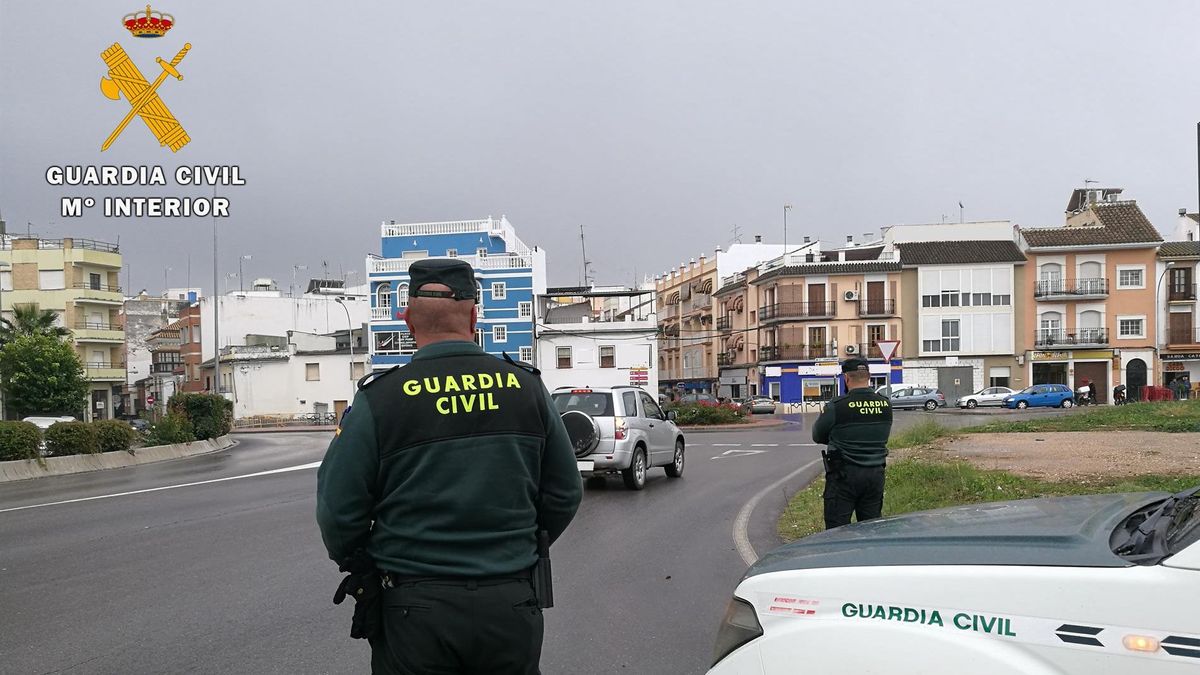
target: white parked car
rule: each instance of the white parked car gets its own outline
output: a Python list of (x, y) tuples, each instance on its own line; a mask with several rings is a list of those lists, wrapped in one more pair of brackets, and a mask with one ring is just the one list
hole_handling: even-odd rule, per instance
[(75, 418), (70, 416), (32, 416), (21, 419), (22, 421), (32, 423), (39, 427), (40, 430), (45, 431), (51, 426), (58, 422), (68, 422), (79, 421)]
[(956, 403), (959, 408), (968, 408), (973, 409), (980, 406), (992, 406), (1003, 407), (1005, 399), (1018, 392), (1008, 387), (997, 386), (984, 388), (979, 391), (959, 398)]
[(874, 520), (819, 533), (775, 550), (753, 565), (736, 590), (718, 635), (711, 675), (772, 675), (801, 672), (915, 674), (942, 673), (1054, 675), (1081, 673), (1170, 675), (1200, 672), (1200, 487), (1175, 495), (1152, 493), (1079, 496), (971, 505)]

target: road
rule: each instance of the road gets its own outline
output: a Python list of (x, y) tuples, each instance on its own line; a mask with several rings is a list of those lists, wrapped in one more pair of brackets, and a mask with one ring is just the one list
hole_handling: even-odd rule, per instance
[[(340, 576), (323, 551), (313, 517), (315, 470), (329, 438), (326, 433), (243, 434), (237, 447), (222, 453), (132, 468), (0, 484), (0, 673), (361, 673), (369, 671), (367, 644), (348, 638), (350, 608), (329, 603)], [(677, 481), (654, 469), (644, 492), (625, 491), (618, 478), (589, 485), (578, 517), (553, 549), (557, 607), (547, 611), (544, 674), (702, 673), (708, 665), (715, 631), (731, 592), (746, 566), (734, 542), (734, 521), (752, 497), (818, 457), (818, 448), (808, 443), (811, 415), (790, 417), (788, 426), (767, 430), (690, 434), (685, 476)], [(746, 542), (761, 554), (778, 544), (773, 525), (788, 496), (817, 474), (817, 464), (766, 493), (746, 523)], [(927, 415), (923, 413), (897, 414), (897, 429)], [(938, 415), (939, 421), (958, 423), (958, 415)]]

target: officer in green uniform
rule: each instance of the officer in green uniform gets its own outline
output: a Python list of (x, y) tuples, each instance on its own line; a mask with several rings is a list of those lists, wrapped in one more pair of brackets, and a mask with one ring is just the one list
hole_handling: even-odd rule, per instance
[(849, 524), (853, 513), (859, 522), (880, 517), (883, 501), (887, 444), (893, 419), (891, 406), (886, 398), (874, 393), (870, 387), (869, 363), (863, 358), (849, 358), (840, 364), (847, 391), (827, 404), (813, 427), (812, 438), (815, 443), (828, 445), (822, 454), (825, 462), (824, 518), (826, 529)]
[(543, 633), (541, 606), (534, 592), (530, 573), (538, 559), (538, 536), (556, 539), (571, 522), (583, 495), (581, 480), (568, 435), (535, 369), (488, 355), (475, 343), (476, 285), (472, 268), (464, 261), (431, 258), (412, 263), (405, 320), (419, 348), (410, 363), (362, 384), (318, 471), (317, 520), (330, 557), (351, 573), (338, 595), (348, 592), (358, 601), (352, 635), (371, 639), (373, 673), (479, 673), (524, 675), (538, 673)]

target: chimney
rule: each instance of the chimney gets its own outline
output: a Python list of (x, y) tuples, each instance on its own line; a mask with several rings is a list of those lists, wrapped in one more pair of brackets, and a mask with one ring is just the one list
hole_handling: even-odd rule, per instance
[(853, 235), (846, 235), (846, 243), (851, 246), (855, 245), (854, 244)]
[(846, 258), (845, 257), (846, 253), (845, 250), (839, 250), (838, 253), (838, 261), (840, 262), (844, 262)]
[[(1178, 211), (1178, 215), (1181, 216), (1186, 216), (1187, 212), (1187, 208), (1180, 208)], [(1, 221), (0, 221), (1, 224), (3, 222)]]
[[(758, 244), (762, 244), (762, 235), (755, 235), (754, 238), (754, 242)], [(1181, 210), (1181, 215), (1183, 211), (1184, 210)]]
[(811, 242), (811, 237), (807, 235), (806, 234), (803, 238), (803, 243), (807, 244)]
[(715, 255), (721, 253), (722, 251), (722, 249), (719, 245), (715, 250)]

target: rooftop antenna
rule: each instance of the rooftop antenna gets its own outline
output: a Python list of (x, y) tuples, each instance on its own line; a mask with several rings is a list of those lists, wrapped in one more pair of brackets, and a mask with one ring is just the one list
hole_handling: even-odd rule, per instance
[(741, 244), (741, 227), (735, 223), (732, 227), (732, 243)]
[(580, 228), (581, 247), (583, 260), (583, 278), (580, 286), (586, 286), (591, 284), (592, 280), (590, 272), (590, 267), (591, 263), (588, 259), (586, 252), (586, 243), (584, 229), (584, 227), (581, 223)]

